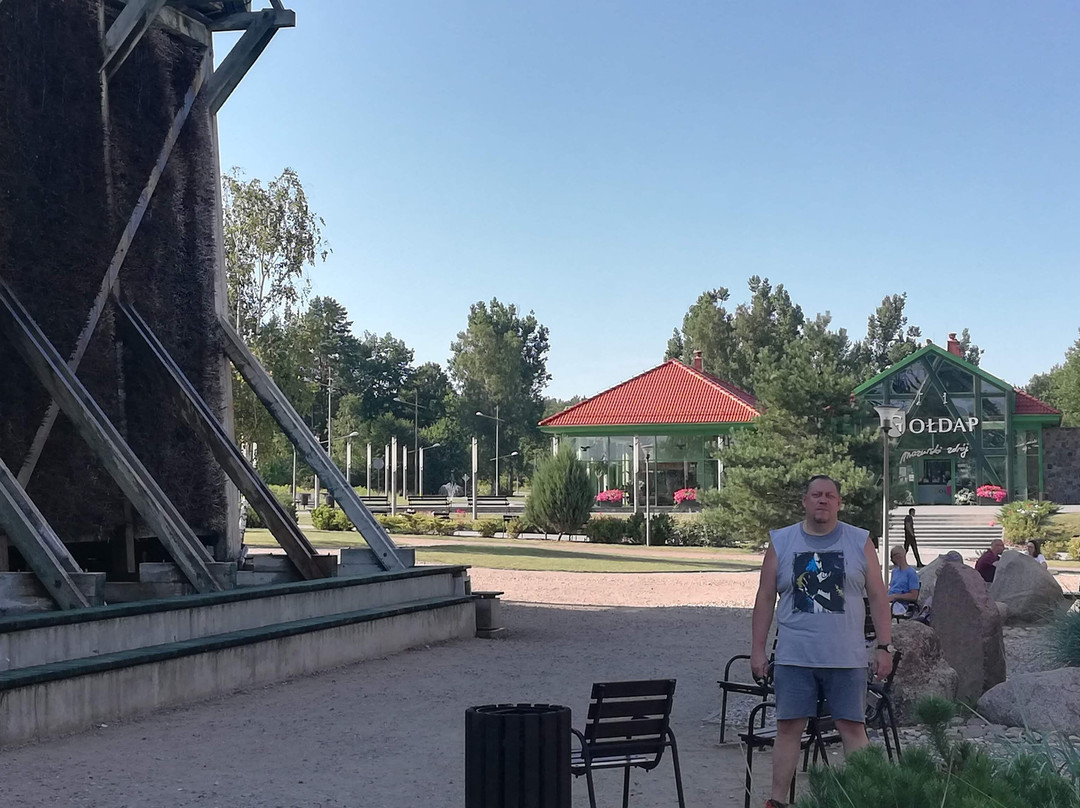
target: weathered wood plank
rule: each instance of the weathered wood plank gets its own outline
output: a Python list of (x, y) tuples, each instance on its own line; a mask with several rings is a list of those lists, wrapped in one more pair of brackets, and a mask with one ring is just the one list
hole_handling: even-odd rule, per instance
[(110, 604), (149, 600), (162, 599), (194, 594), (195, 590), (189, 583), (151, 582), (107, 582), (104, 586), (104, 598), (106, 603)]
[(91, 604), (72, 580), (72, 574), (82, 572), (68, 551), (14, 477), (8, 467), (0, 459), (0, 526), (11, 539), (50, 597), (63, 609), (85, 607)]
[[(139, 583), (187, 583), (186, 577), (178, 565), (172, 562), (144, 562), (139, 564), (138, 573)], [(231, 589), (235, 587), (235, 579), (237, 568), (235, 562), (211, 562), (207, 565), (212, 575), (221, 583), (224, 589)]]
[(244, 495), (304, 578), (308, 580), (325, 577), (325, 570), (314, 561), (318, 554), (291, 516), (278, 501), (241, 452), (145, 321), (131, 305), (117, 301), (118, 319), (129, 344), (146, 364), (158, 368), (181, 406), (181, 416), (209, 449), (223, 470)]
[(399, 570), (405, 567), (392, 539), (375, 519), (346, 480), (343, 474), (331, 461), (287, 399), (276, 386), (237, 333), (227, 321), (219, 316), (218, 323), (223, 339), (224, 349), (236, 368), (301, 455), (325, 484), (369, 546), (375, 553), (379, 563), (385, 570)]
[(104, 44), (104, 58), (101, 68), (107, 78), (111, 78), (127, 58), (148, 29), (167, 0), (130, 0), (117, 17), (106, 34)]
[(250, 20), (243, 35), (214, 72), (207, 85), (207, 94), (210, 112), (216, 114), (267, 46), (278, 28), (295, 26), (295, 14), (290, 11), (271, 9), (267, 9), (253, 13), (254, 19)]
[[(57, 603), (34, 572), (0, 572), (0, 616), (56, 610)], [(105, 573), (84, 573), (71, 574), (72, 581), (84, 600), (90, 605), (101, 605), (104, 601)]]
[(106, 470), (142, 516), (199, 592), (221, 591), (221, 587), (206, 567), (210, 556), (153, 478), (23, 307), (9, 287), (0, 280), (0, 329), (60, 407)]

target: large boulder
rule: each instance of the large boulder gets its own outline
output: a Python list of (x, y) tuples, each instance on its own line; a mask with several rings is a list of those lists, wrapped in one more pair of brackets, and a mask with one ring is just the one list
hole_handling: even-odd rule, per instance
[(957, 671), (950, 666), (943, 656), (938, 636), (930, 626), (910, 619), (895, 626), (892, 633), (893, 643), (903, 654), (895, 674), (893, 700), (898, 720), (902, 724), (918, 724), (914, 711), (914, 704), (924, 696), (938, 696), (951, 701), (955, 700), (959, 678)]
[(959, 676), (956, 698), (972, 704), (985, 692), (995, 685), (1005, 680), (1006, 674), (1002, 618), (996, 605), (989, 595), (986, 584), (982, 578), (973, 568), (954, 563), (944, 563), (938, 573), (931, 611), (931, 624), (938, 636), (944, 657)]
[(1080, 723), (1080, 668), (1062, 668), (1054, 670), (1016, 675), (987, 691), (978, 701), (977, 712), (990, 722), (1045, 732), (1060, 731), (1075, 733)]
[(932, 599), (937, 577), (943, 565), (951, 562), (963, 564), (963, 557), (955, 550), (939, 556), (917, 572), (920, 582), (920, 589), (918, 601), (920, 607)]
[(1024, 625), (1050, 622), (1057, 613), (1067, 605), (1060, 585), (1043, 565), (1025, 553), (1007, 549), (998, 562), (994, 580), (990, 586), (990, 597), (1007, 605), (1007, 621), (1009, 625), (1017, 624)]

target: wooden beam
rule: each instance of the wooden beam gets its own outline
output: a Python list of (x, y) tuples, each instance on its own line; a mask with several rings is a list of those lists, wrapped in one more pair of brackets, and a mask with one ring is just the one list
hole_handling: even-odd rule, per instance
[(241, 452), (145, 321), (130, 304), (117, 301), (118, 318), (129, 346), (138, 353), (144, 364), (158, 368), (181, 406), (181, 415), (212, 453), (218, 463), (260, 516), (304, 579), (325, 578), (325, 570), (316, 562), (317, 552), (292, 518), (285, 510)]
[[(176, 115), (145, 186), (122, 234), (67, 365), (73, 373), (77, 370), (86, 351), (111, 293), (116, 286), (120, 271), (136, 233), (139, 229), (168, 160), (197, 97), (212, 69), (211, 58), (208, 53), (203, 58), (181, 107)], [(24, 488), (28, 485), (59, 412), (57, 403), (52, 401), (33, 439), (29, 452), (18, 473), (18, 480)]]
[(405, 565), (392, 539), (378, 523), (325, 451), (317, 442), (288, 400), (275, 385), (267, 372), (259, 363), (227, 320), (219, 316), (218, 321), (225, 351), (239, 372), (301, 455), (331, 492), (338, 503), (368, 544), (382, 568), (389, 571), (403, 569)]
[(215, 115), (261, 54), (279, 28), (295, 25), (295, 14), (290, 11), (278, 11), (271, 8), (255, 13), (255, 19), (250, 22), (241, 38), (233, 47), (215, 71), (207, 85), (207, 93), (210, 111)]
[(201, 592), (221, 591), (222, 587), (213, 577), (207, 567), (210, 556), (161, 489), (94, 400), (5, 283), (0, 282), (0, 329), (48, 391), (111, 476), (142, 516), (197, 590)]
[[(71, 572), (82, 572), (52, 529), (22, 488), (6, 465), (0, 459), (0, 526), (11, 539), (39, 580), (61, 609), (68, 609), (90, 606), (89, 602), (72, 579)], [(55, 552), (58, 545), (60, 553)]]
[(210, 29), (214, 32), (221, 32), (247, 30), (257, 18), (265, 12), (273, 12), (276, 27), (295, 27), (295, 12), (285, 9), (279, 2), (274, 4), (274, 9), (267, 9), (251, 12), (242, 12), (215, 19), (210, 22)]
[(153, 22), (167, 0), (130, 0), (110, 27), (105, 37), (104, 46), (104, 59), (100, 70), (110, 79), (128, 57)]

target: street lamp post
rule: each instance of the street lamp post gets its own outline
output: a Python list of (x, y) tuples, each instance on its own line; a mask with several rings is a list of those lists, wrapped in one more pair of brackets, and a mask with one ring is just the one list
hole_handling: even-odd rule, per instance
[(498, 463), (500, 447), (499, 449), (500, 426), (502, 422), (499, 416), (500, 412), (499, 405), (495, 404), (495, 416), (488, 415), (478, 410), (474, 415), (492, 420), (496, 422), (495, 431), (495, 450), (496, 454), (495, 461), (495, 475), (493, 485), (493, 496), (498, 496), (499, 476), (499, 467)]
[(424, 453), (424, 451), (442, 446), (438, 442), (426, 447), (420, 447), (418, 451), (418, 479), (417, 496), (423, 496)]
[(883, 494), (882, 537), (880, 550), (882, 573), (887, 585), (889, 579), (890, 551), (889, 542), (890, 478), (889, 440), (894, 437), (898, 437), (903, 434), (905, 425), (903, 408), (892, 406), (874, 406), (879, 417), (883, 443), (883, 475), (882, 480)]
[[(407, 405), (412, 404), (414, 411), (414, 454), (419, 454), (418, 425), (418, 415), (419, 409), (429, 409), (426, 407), (420, 407), (418, 403), (418, 390), (414, 390), (414, 398), (412, 402), (407, 401), (398, 396), (392, 398), (395, 402)], [(419, 469), (416, 470), (416, 478), (417, 494), (421, 493), (420, 488)]]
[(352, 453), (351, 446), (352, 439), (360, 434), (356, 431), (354, 431), (343, 437), (346, 441), (346, 478), (349, 486), (352, 487), (351, 476), (351, 457)]
[(651, 546), (651, 519), (650, 496), (649, 478), (650, 474), (650, 451), (654, 446), (650, 444), (638, 446), (645, 451), (645, 542), (646, 546)]

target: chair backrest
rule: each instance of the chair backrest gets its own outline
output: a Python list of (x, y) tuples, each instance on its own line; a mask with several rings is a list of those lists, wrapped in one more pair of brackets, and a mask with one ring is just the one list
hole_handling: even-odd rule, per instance
[(655, 755), (654, 765), (659, 762), (665, 745), (676, 684), (675, 679), (597, 683), (593, 685), (587, 723), (583, 734), (592, 758), (633, 755)]

